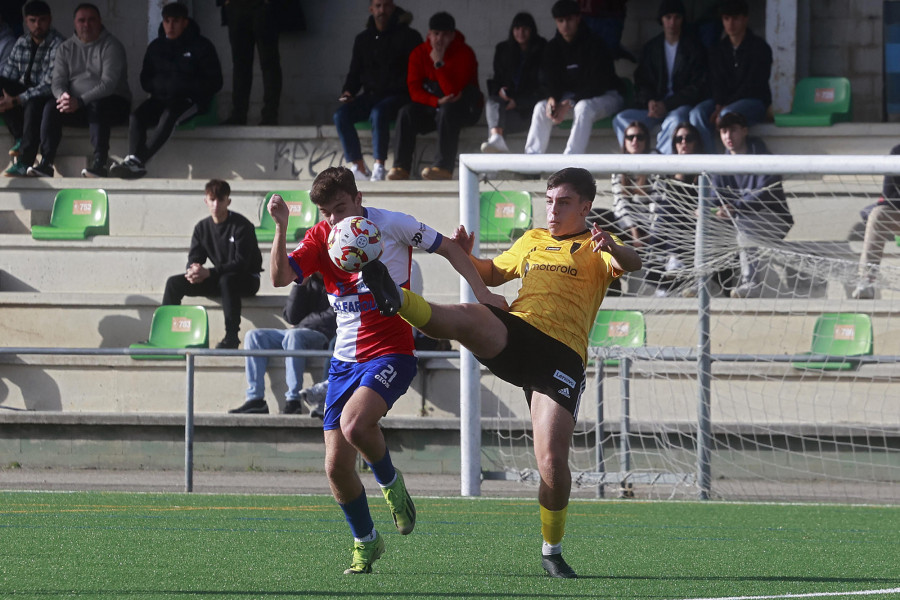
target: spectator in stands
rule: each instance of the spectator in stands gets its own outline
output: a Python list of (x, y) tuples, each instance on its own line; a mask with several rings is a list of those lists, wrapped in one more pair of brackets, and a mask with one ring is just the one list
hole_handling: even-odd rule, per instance
[[(370, 0), (369, 7), (370, 16), (365, 30), (355, 37), (350, 66), (339, 100), (343, 105), (334, 112), (334, 122), (341, 141), (345, 159), (358, 180), (370, 179), (374, 181), (384, 180), (386, 175), (385, 163), (388, 153), (391, 121), (395, 119), (400, 108), (411, 101), (407, 85), (407, 70), (411, 51), (423, 42), (421, 35), (409, 26), (413, 18), (412, 14), (397, 7), (392, 0)], [(372, 173), (368, 169), (363, 157), (359, 138), (353, 123), (364, 120), (371, 120), (374, 164)]]
[(11, 28), (3, 20), (0, 16), (0, 66), (4, 63), (11, 52), (17, 37)]
[[(231, 189), (227, 182), (214, 178), (205, 185), (205, 202), (211, 215), (197, 223), (194, 229), (185, 273), (171, 276), (166, 283), (162, 305), (179, 305), (184, 296), (221, 297), (225, 323), (225, 336), (216, 347), (226, 349), (238, 349), (240, 342), (238, 336), (241, 320), (241, 298), (255, 295), (259, 289), (262, 259), (253, 224), (243, 216), (228, 209)], [(213, 264), (212, 268), (204, 267), (208, 258)]]
[[(895, 235), (900, 235), (900, 176), (888, 175), (884, 177), (882, 195), (867, 217), (862, 251), (859, 262), (859, 281), (852, 294), (853, 299), (875, 299), (875, 293), (874, 283), (884, 252), (884, 245), (886, 241), (893, 241)], [(900, 155), (900, 144), (891, 148), (891, 155)]]
[[(253, 329), (244, 338), (244, 349), (321, 350), (327, 348), (336, 331), (336, 315), (329, 301), (321, 275), (315, 273), (301, 283), (293, 285), (283, 310), (284, 319), (294, 327), (286, 329)], [(245, 371), (248, 387), (244, 404), (228, 412), (235, 413), (269, 414), (269, 410), (265, 398), (265, 373), (269, 358), (265, 356), (246, 356), (245, 361)], [(301, 390), (307, 358), (300, 356), (289, 356), (284, 358), (286, 387), (284, 414), (298, 414), (301, 410)]]
[(81, 172), (83, 177), (106, 177), (111, 126), (126, 122), (130, 109), (130, 93), (127, 77), (127, 65), (124, 45), (104, 28), (99, 10), (94, 4), (82, 3), (75, 10), (75, 34), (58, 47), (52, 72), (52, 91), (57, 103), (45, 103), (42, 117), (40, 150), (42, 157), (39, 165), (27, 169), (28, 176), (51, 177), (54, 172), (53, 165), (61, 138), (63, 126), (89, 126), (93, 155), (90, 165)]
[[(187, 5), (171, 2), (163, 7), (159, 36), (151, 42), (145, 53), (140, 78), (142, 88), (151, 95), (131, 114), (129, 129), (129, 155), (121, 162), (110, 167), (110, 175), (126, 179), (137, 179), (146, 175), (146, 164), (161, 148), (169, 138), (179, 123), (208, 110), (215, 95), (222, 87), (222, 72), (215, 48), (211, 42), (200, 34), (199, 26), (188, 15)], [(148, 132), (152, 127), (152, 132), (148, 139)]]
[(222, 125), (246, 125), (253, 77), (254, 48), (258, 49), (263, 85), (263, 105), (259, 125), (277, 125), (282, 87), (282, 74), (279, 49), (279, 22), (278, 8), (280, 3), (267, 0), (216, 0), (217, 5), (222, 6), (223, 23), (227, 25), (233, 66), (232, 97), (232, 109), (229, 117), (222, 121)]
[(40, 138), (40, 124), (45, 104), (53, 100), (51, 85), (52, 70), (57, 49), (63, 41), (63, 37), (51, 25), (52, 21), (51, 10), (48, 4), (42, 0), (31, 0), (22, 7), (27, 32), (17, 40), (7, 60), (0, 65), (0, 110), (15, 143), (8, 153), (15, 159), (13, 163), (5, 172), (6, 176), (26, 176), (28, 167), (33, 165), (37, 155)]
[(706, 66), (705, 51), (697, 40), (683, 32), (685, 10), (682, 0), (661, 0), (658, 11), (658, 18), (664, 30), (644, 45), (634, 76), (635, 84), (635, 107), (624, 110), (616, 116), (613, 122), (620, 146), (623, 142), (624, 130), (631, 121), (640, 121), (652, 131), (658, 130), (656, 138), (656, 149), (665, 155), (672, 152), (672, 135), (676, 126), (680, 123), (688, 120), (692, 108), (707, 97)]
[(602, 40), (613, 59), (622, 58), (636, 63), (635, 57), (621, 45), (621, 39), (627, 14), (626, 5), (628, 0), (578, 0), (581, 8), (581, 15), (592, 34)]
[[(730, 292), (733, 298), (759, 297), (763, 292), (763, 274), (755, 246), (772, 245), (785, 238), (794, 222), (785, 198), (780, 175), (739, 175), (713, 175), (712, 183), (716, 191), (719, 207), (716, 213), (717, 218), (732, 220), (736, 230), (741, 270), (741, 283)], [(745, 154), (770, 154), (762, 139), (748, 136), (748, 123), (744, 116), (737, 112), (731, 112), (719, 119), (719, 132), (726, 154), (734, 155)]]
[(421, 175), (424, 180), (447, 180), (451, 178), (458, 152), (459, 137), (462, 127), (474, 125), (482, 113), (483, 97), (478, 85), (478, 65), (474, 51), (466, 44), (464, 35), (456, 29), (454, 18), (448, 12), (439, 12), (430, 17), (426, 41), (415, 48), (409, 58), (407, 81), (411, 102), (399, 110), (396, 126), (396, 145), (394, 166), (387, 175), (390, 180), (409, 179), (417, 135), (438, 129), (438, 149), (432, 165), (422, 169)]
[(489, 133), (489, 139), (481, 145), (481, 151), (488, 153), (508, 153), (509, 149), (503, 136), (505, 132), (515, 132), (527, 130), (534, 105), (540, 99), (538, 77), (538, 72), (546, 40), (538, 35), (535, 21), (531, 13), (521, 12), (514, 16), (507, 39), (496, 45), (493, 62), (494, 74), (487, 82), (489, 95), (486, 101), (485, 110)]
[(702, 102), (690, 112), (690, 121), (701, 133), (706, 151), (711, 154), (716, 151), (713, 133), (716, 129), (719, 118), (731, 112), (739, 112), (750, 126), (765, 120), (771, 100), (769, 81), (773, 59), (771, 49), (765, 40), (748, 29), (749, 9), (747, 0), (725, 0), (720, 7), (725, 36), (709, 52), (709, 78), (713, 97)]
[(622, 109), (623, 101), (620, 91), (620, 82), (616, 76), (612, 60), (602, 41), (592, 36), (581, 20), (578, 3), (574, 0), (557, 0), (551, 11), (558, 31), (545, 48), (539, 75), (543, 100), (538, 101), (535, 105), (524, 151), (529, 154), (545, 153), (548, 146), (552, 127), (558, 125), (572, 113), (573, 120), (571, 130), (565, 150), (565, 154), (583, 154), (586, 150), (594, 121), (604, 118)]

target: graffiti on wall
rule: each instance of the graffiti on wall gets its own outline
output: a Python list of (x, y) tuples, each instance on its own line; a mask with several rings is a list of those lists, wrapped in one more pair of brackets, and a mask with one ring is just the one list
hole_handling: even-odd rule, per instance
[[(342, 149), (336, 140), (278, 140), (274, 142), (273, 170), (277, 178), (315, 178), (321, 171), (330, 167), (344, 164)], [(425, 165), (431, 164), (437, 148), (435, 140), (420, 140), (413, 158), (412, 173), (417, 173)], [(371, 147), (367, 147), (363, 144), (363, 157), (370, 169), (374, 162)], [(391, 167), (390, 156), (386, 166)]]

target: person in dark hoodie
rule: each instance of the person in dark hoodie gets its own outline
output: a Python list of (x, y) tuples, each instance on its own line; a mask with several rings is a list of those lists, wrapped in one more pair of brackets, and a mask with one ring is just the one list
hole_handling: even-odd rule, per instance
[[(793, 225), (794, 221), (787, 204), (780, 175), (759, 175), (737, 174), (733, 175), (714, 175), (712, 179), (719, 205), (716, 216), (733, 222), (737, 234), (741, 271), (741, 282), (731, 292), (732, 298), (748, 298), (761, 296), (763, 292), (763, 275), (756, 247), (768, 245), (784, 239)], [(719, 133), (727, 155), (750, 154), (756, 155), (770, 154), (765, 144), (760, 138), (748, 137), (748, 124), (744, 116), (736, 112), (731, 112), (720, 118), (718, 123)]]
[(507, 39), (496, 45), (493, 63), (494, 69), (493, 78), (487, 81), (489, 95), (485, 105), (486, 118), (489, 129), (489, 139), (481, 145), (481, 151), (488, 153), (508, 153), (509, 149), (503, 136), (505, 132), (513, 133), (527, 129), (534, 105), (540, 98), (538, 72), (546, 40), (538, 34), (535, 20), (530, 13), (520, 12), (514, 16)]
[(146, 175), (146, 164), (164, 145), (179, 124), (200, 113), (206, 112), (215, 94), (222, 88), (223, 82), (221, 66), (214, 46), (209, 40), (201, 35), (199, 27), (189, 16), (186, 5), (172, 2), (163, 7), (159, 37), (151, 42), (145, 53), (140, 78), (142, 88), (151, 95), (130, 115), (129, 136), (129, 152), (126, 158), (110, 168), (110, 176), (126, 179), (137, 179)]
[(435, 180), (451, 179), (457, 156), (461, 127), (474, 125), (481, 116), (484, 99), (478, 85), (478, 65), (474, 51), (466, 44), (464, 35), (456, 30), (454, 18), (448, 12), (437, 12), (429, 19), (427, 40), (415, 48), (410, 55), (407, 74), (407, 86), (412, 101), (400, 109), (397, 120), (395, 162), (387, 177), (391, 180), (404, 180), (409, 178), (417, 136), (438, 129), (438, 149), (432, 165), (424, 168), (421, 173), (422, 179)]
[(557, 33), (546, 45), (539, 75), (543, 99), (535, 104), (525, 147), (526, 154), (540, 154), (546, 152), (552, 128), (571, 116), (572, 126), (564, 154), (582, 154), (586, 151), (594, 121), (607, 117), (623, 109), (623, 100), (612, 60), (602, 40), (593, 36), (581, 19), (580, 7), (575, 0), (558, 0), (550, 10), (556, 23)]
[[(410, 101), (406, 83), (408, 62), (411, 51), (423, 41), (421, 35), (409, 27), (413, 15), (396, 6), (392, 0), (370, 0), (369, 9), (370, 14), (365, 30), (357, 35), (354, 42), (350, 67), (338, 100), (343, 104), (335, 111), (333, 118), (348, 166), (358, 180), (383, 181), (386, 174), (385, 163), (389, 147), (390, 123), (395, 119), (400, 108)], [(353, 123), (365, 120), (371, 121), (374, 168), (370, 172), (363, 157), (359, 138)]]
[(773, 61), (772, 50), (764, 39), (756, 35), (748, 28), (749, 8), (746, 0), (727, 0), (719, 6), (725, 35), (711, 50), (708, 55), (709, 71), (709, 80), (712, 90), (712, 97), (695, 106), (690, 115), (690, 122), (700, 131), (707, 154), (716, 152), (714, 134), (719, 118), (731, 112), (739, 112), (751, 126), (764, 120), (772, 98), (769, 83)]

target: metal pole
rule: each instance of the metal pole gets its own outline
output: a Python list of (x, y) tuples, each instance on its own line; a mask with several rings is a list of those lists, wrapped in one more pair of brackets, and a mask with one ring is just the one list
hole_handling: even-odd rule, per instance
[(632, 467), (630, 444), (630, 390), (632, 357), (625, 357), (620, 360), (621, 397), (622, 407), (620, 441), (621, 464), (620, 497), (633, 497), (633, 493), (630, 488), (631, 484), (627, 479)]
[[(481, 468), (481, 435), (480, 368), (472, 353), (461, 347), (460, 356), (460, 385), (461, 405), (460, 409), (461, 479), (461, 496), (480, 496)], [(471, 232), (475, 233), (475, 244), (472, 251), (477, 256), (479, 235), (479, 186), (476, 172), (461, 166), (459, 175), (460, 195), (460, 221)], [(474, 296), (466, 282), (460, 277), (460, 301), (464, 303), (476, 301)]]
[[(604, 383), (603, 362), (600, 358), (595, 359), (596, 375), (596, 403), (595, 448), (595, 452), (596, 472), (602, 475), (605, 471), (605, 465), (602, 445), (604, 434), (604, 392), (603, 387)], [(605, 491), (603, 482), (602, 481), (597, 484), (596, 496), (600, 498), (604, 497)]]
[(186, 405), (185, 428), (185, 492), (192, 492), (193, 486), (193, 447), (194, 425), (194, 355), (188, 352), (185, 356), (186, 358)]
[(700, 276), (698, 284), (698, 354), (697, 367), (698, 389), (697, 473), (699, 488), (699, 499), (704, 500), (709, 498), (711, 487), (711, 450), (712, 446), (711, 425), (711, 356), (710, 325), (710, 284), (711, 274), (700, 272), (706, 262), (708, 222), (711, 217), (712, 201), (712, 190), (708, 174), (700, 175), (699, 200), (699, 208), (695, 246), (695, 270)]

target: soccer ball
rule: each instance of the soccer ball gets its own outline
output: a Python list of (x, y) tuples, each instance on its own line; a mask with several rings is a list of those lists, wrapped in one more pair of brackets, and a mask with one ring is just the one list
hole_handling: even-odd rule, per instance
[(381, 234), (376, 224), (363, 216), (352, 216), (344, 219), (333, 227), (328, 237), (327, 242), (329, 257), (335, 265), (345, 271), (353, 273), (358, 272), (368, 263), (380, 257), (383, 251)]

